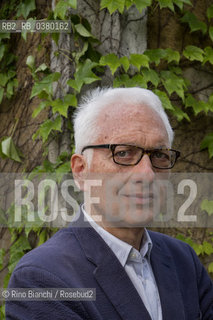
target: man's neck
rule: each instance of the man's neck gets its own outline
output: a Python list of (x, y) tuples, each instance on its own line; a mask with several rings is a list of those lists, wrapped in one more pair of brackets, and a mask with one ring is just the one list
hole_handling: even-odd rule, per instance
[(99, 225), (114, 236), (123, 241), (129, 244), (139, 251), (140, 251), (141, 244), (144, 232), (144, 228), (123, 228), (109, 227), (105, 227), (101, 224), (98, 223)]
[(91, 211), (87, 210), (86, 202), (83, 207), (86, 213), (91, 217), (93, 221), (104, 229), (111, 234), (121, 240), (127, 243), (132, 246), (139, 251), (140, 251), (141, 244), (144, 232), (144, 227), (138, 227), (130, 226), (126, 227), (121, 225), (119, 227), (112, 224), (105, 220), (105, 217), (100, 212), (94, 211), (91, 215)]

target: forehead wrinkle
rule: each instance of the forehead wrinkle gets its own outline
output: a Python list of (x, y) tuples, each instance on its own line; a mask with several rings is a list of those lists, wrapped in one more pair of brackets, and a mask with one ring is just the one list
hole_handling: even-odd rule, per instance
[(128, 104), (124, 105), (120, 103), (115, 104), (114, 102), (114, 104), (106, 107), (99, 116), (98, 119), (98, 123), (106, 124), (107, 122), (112, 123), (116, 121), (116, 125), (117, 124), (119, 120), (126, 120), (130, 121), (133, 120), (133, 121), (142, 115), (145, 117), (149, 117), (150, 122), (154, 121), (161, 122), (164, 128), (165, 127), (163, 122), (161, 118), (156, 111), (149, 107), (145, 105), (132, 105), (132, 106)]
[[(103, 110), (103, 113), (99, 115), (98, 121), (99, 133), (96, 142), (101, 143), (124, 143), (124, 141), (132, 142), (136, 145), (138, 145), (135, 141), (135, 137), (137, 136), (145, 140), (148, 136), (148, 140), (151, 138), (155, 140), (155, 135), (158, 141), (155, 141), (157, 145), (161, 144), (165, 145), (165, 136), (168, 138), (167, 132), (164, 124), (157, 112), (153, 110), (146, 106), (135, 105), (131, 106), (125, 106), (118, 104), (109, 106)], [(137, 120), (141, 118), (141, 121), (137, 121)], [(116, 141), (112, 141), (115, 137)], [(153, 148), (153, 142), (152, 145)]]

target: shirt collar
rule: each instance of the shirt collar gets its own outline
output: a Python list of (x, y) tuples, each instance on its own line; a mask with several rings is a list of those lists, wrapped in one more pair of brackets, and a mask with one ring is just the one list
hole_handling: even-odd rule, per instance
[[(134, 251), (139, 252), (130, 245), (114, 236), (110, 233), (104, 229), (95, 222), (90, 215), (87, 214), (85, 210), (83, 205), (82, 204), (81, 208), (86, 218), (90, 224), (95, 230), (103, 239), (111, 249), (114, 253), (120, 262), (123, 267), (124, 267), (128, 260), (130, 256), (130, 252)], [(140, 254), (143, 259), (147, 256), (148, 259), (150, 259), (150, 254), (153, 246), (152, 241), (149, 235), (147, 230), (144, 227), (144, 232), (142, 241), (141, 245)]]
[(153, 245), (152, 241), (148, 232), (146, 228), (144, 228), (144, 232), (142, 241), (141, 246), (140, 253), (142, 257), (146, 257), (147, 256), (149, 260), (150, 258), (150, 256)]

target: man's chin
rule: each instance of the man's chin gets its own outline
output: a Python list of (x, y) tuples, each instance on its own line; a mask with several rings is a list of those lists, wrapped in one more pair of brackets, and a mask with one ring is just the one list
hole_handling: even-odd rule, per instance
[(130, 211), (126, 211), (125, 214), (118, 215), (112, 216), (109, 215), (105, 216), (105, 222), (106, 222), (108, 226), (120, 227), (125, 228), (145, 227), (151, 224), (153, 220), (153, 212), (150, 210), (141, 210), (141, 208), (139, 209), (134, 210), (134, 212)]

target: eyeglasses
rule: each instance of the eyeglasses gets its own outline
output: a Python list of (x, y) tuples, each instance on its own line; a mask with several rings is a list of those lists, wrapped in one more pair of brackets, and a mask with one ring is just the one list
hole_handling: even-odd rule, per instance
[(100, 148), (109, 149), (112, 153), (113, 161), (117, 164), (125, 166), (132, 166), (137, 165), (145, 154), (149, 156), (151, 163), (154, 168), (163, 169), (171, 169), (175, 165), (176, 161), (180, 155), (180, 152), (173, 149), (153, 149), (147, 150), (137, 146), (124, 144), (101, 144), (99, 145), (93, 145), (85, 146), (82, 150), (82, 154), (86, 149), (93, 148), (95, 149)]

